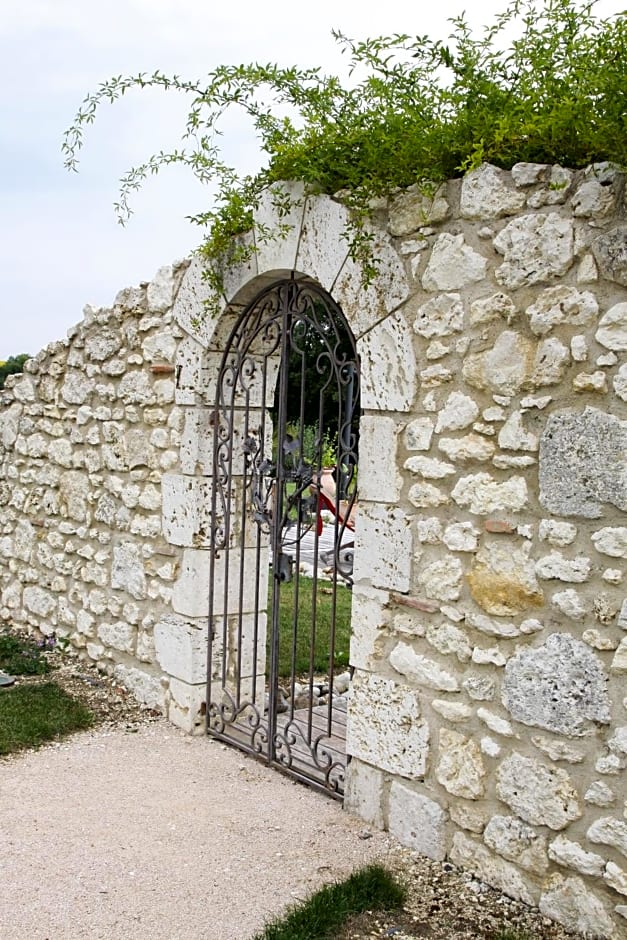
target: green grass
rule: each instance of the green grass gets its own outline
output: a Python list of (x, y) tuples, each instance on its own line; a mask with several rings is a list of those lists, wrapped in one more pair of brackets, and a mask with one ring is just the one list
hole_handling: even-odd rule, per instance
[[(314, 672), (326, 673), (329, 668), (330, 635), (333, 605), (332, 582), (318, 581), (315, 607), (316, 613), (316, 637), (314, 653)], [(313, 594), (314, 580), (301, 577), (298, 581), (299, 590), (298, 603), (298, 624), (294, 675), (308, 674), (310, 666), (311, 628), (313, 616)], [(295, 580), (281, 584), (279, 614), (279, 676), (284, 677), (292, 676), (292, 644)], [(344, 668), (348, 665), (351, 622), (351, 593), (344, 585), (338, 584), (336, 603), (335, 668)], [(270, 614), (272, 602), (272, 578), (269, 589), (268, 611)]]
[(40, 647), (38, 647), (35, 641), (9, 633), (0, 633), (0, 670), (13, 675), (42, 675), (48, 673), (51, 668)]
[(41, 684), (30, 684), (11, 687), (0, 690), (0, 755), (6, 755), (28, 747), (36, 747), (47, 741), (56, 740), (78, 730), (86, 729), (93, 724), (93, 714), (52, 682)]
[(386, 869), (378, 865), (372, 865), (354, 873), (345, 881), (324, 887), (303, 902), (288, 909), (287, 914), (268, 923), (263, 931), (255, 936), (252, 940), (333, 940), (351, 917), (367, 911), (380, 910), (394, 910), (402, 907), (405, 899), (405, 892)]

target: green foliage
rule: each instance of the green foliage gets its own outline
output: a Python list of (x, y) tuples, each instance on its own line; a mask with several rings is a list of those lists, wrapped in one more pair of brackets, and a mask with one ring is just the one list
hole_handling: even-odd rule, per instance
[[(146, 177), (173, 163), (185, 163), (201, 181), (212, 182), (218, 187), (214, 207), (193, 219), (208, 229), (203, 251), (214, 262), (211, 278), (219, 288), (223, 266), (248, 256), (254, 249), (237, 235), (249, 230), (263, 190), (279, 180), (303, 180), (308, 191), (341, 192), (352, 213), (349, 235), (352, 255), (363, 263), (366, 281), (375, 273), (366, 221), (372, 198), (412, 184), (456, 177), (486, 161), (507, 169), (521, 161), (563, 164), (575, 169), (603, 159), (627, 165), (626, 101), (627, 21), (625, 13), (606, 20), (594, 16), (594, 3), (583, 0), (510, 0), (509, 6), (478, 36), (472, 33), (463, 13), (451, 20), (452, 31), (447, 41), (405, 34), (356, 41), (334, 32), (349, 63), (349, 81), (323, 74), (320, 69), (256, 64), (218, 67), (199, 83), (160, 73), (113, 77), (85, 99), (62, 143), (67, 168), (76, 169), (85, 127), (93, 122), (100, 103), (114, 101), (132, 88), (155, 87), (179, 91), (191, 97), (180, 149), (157, 153), (122, 177), (117, 213), (122, 223), (130, 216), (129, 198)], [(256, 175), (240, 176), (222, 160), (217, 142), (222, 114), (234, 105), (250, 116), (267, 162)], [(273, 198), (280, 213), (286, 210), (286, 194), (277, 187)]]
[(5, 361), (0, 361), (0, 389), (4, 387), (5, 381), (8, 375), (19, 373), (23, 372), (23, 366), (26, 360), (31, 357), (27, 354), (20, 354), (16, 356), (11, 356)]
[(74, 731), (90, 727), (93, 722), (93, 717), (91, 712), (72, 698), (54, 683), (50, 682), (41, 685), (33, 685), (27, 684), (0, 690), (0, 755), (5, 755), (27, 747), (36, 747), (46, 741), (58, 739)]
[(28, 638), (22, 637), (8, 633), (0, 633), (0, 670), (15, 675), (41, 675), (50, 672), (50, 666), (48, 661), (42, 653), (43, 646), (38, 646), (36, 642)]
[(371, 865), (354, 873), (343, 882), (326, 886), (301, 903), (290, 908), (286, 914), (268, 924), (253, 940), (332, 940), (351, 917), (366, 911), (399, 909), (405, 901), (405, 891), (381, 865)]

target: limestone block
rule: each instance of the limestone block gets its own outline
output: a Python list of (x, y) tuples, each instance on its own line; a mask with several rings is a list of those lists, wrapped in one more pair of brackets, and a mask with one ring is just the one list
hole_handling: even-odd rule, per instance
[(555, 830), (561, 830), (574, 820), (581, 817), (582, 811), (579, 797), (567, 773), (561, 769), (547, 766), (535, 760), (514, 752), (504, 760), (496, 772), (496, 791), (499, 798), (524, 820), (533, 825), (544, 825)]
[(486, 772), (478, 745), (473, 739), (466, 737), (455, 731), (444, 728), (440, 730), (439, 757), (436, 769), (436, 777), (440, 784), (452, 795), (468, 799), (479, 799), (485, 793), (485, 782)]
[(416, 792), (398, 781), (394, 781), (390, 789), (389, 810), (389, 832), (403, 844), (422, 855), (437, 861), (443, 861), (446, 855), (446, 823), (447, 815), (438, 803), (422, 794)]
[(623, 286), (627, 286), (627, 224), (622, 223), (610, 230), (599, 235), (592, 243), (592, 250), (602, 276)]
[(357, 341), (357, 350), (361, 364), (361, 409), (407, 412), (411, 409), (416, 395), (416, 362), (411, 334), (405, 318), (399, 314), (390, 316), (378, 324)]
[(550, 332), (554, 327), (562, 325), (575, 326), (591, 326), (596, 320), (598, 312), (598, 304), (595, 296), (589, 291), (581, 292), (567, 284), (547, 288), (539, 294), (535, 302), (526, 309), (532, 331), (535, 335), (542, 336)]
[[(239, 551), (230, 551), (226, 556), (224, 552), (216, 559), (214, 577), (214, 613), (222, 614), (226, 596), (227, 612), (254, 611), (257, 580), (257, 552), (255, 548), (244, 548), (243, 553), (243, 562)], [(199, 618), (209, 616), (209, 597), (210, 552), (201, 549), (187, 548), (183, 552), (180, 573), (172, 591), (172, 607), (175, 613), (188, 617)], [(266, 597), (268, 572), (268, 550), (262, 550), (258, 572), (260, 597)], [(240, 598), (240, 586), (243, 590)]]
[(496, 271), (496, 280), (507, 289), (513, 289), (547, 281), (566, 273), (574, 261), (574, 232), (572, 220), (553, 213), (545, 214), (540, 213), (518, 217), (507, 224), (494, 239), (493, 243), (496, 250), (504, 256), (504, 262)]
[(493, 700), (495, 693), (495, 683), (493, 679), (487, 676), (469, 676), (463, 680), (462, 686), (472, 700)]
[[(363, 416), (360, 421), (359, 427), (360, 449), (359, 476), (359, 497), (363, 500), (393, 503), (399, 500), (402, 484), (402, 480), (396, 466), (399, 426), (395, 419), (379, 416)], [(385, 460), (381, 459), (381, 454), (385, 454)]]
[(505, 657), (498, 647), (485, 648), (477, 647), (473, 647), (472, 662), (481, 665), (494, 665), (499, 667), (505, 665), (506, 661)]
[(380, 227), (370, 223), (365, 226), (364, 232), (371, 238), (370, 247), (377, 271), (368, 285), (364, 288), (363, 279), (363, 265), (349, 256), (345, 260), (332, 292), (334, 298), (350, 318), (350, 325), (354, 335), (359, 338), (383, 318), (398, 308), (409, 296), (409, 285), (404, 264), (388, 233)]
[(148, 311), (156, 313), (162, 313), (168, 310), (172, 305), (174, 297), (174, 273), (171, 265), (166, 265), (159, 268), (151, 281), (148, 285), (146, 293), (147, 297)]
[[(442, 479), (456, 472), (456, 468), (452, 465), (436, 459), (423, 456), (412, 456), (405, 461), (404, 468), (415, 474), (419, 475), (426, 479)], [(360, 493), (361, 491), (361, 462), (360, 464)], [(360, 426), (360, 438), (361, 436), (361, 424)]]
[(603, 781), (597, 780), (592, 783), (584, 795), (585, 801), (594, 805), (602, 807), (607, 807), (612, 805), (616, 800), (616, 796), (610, 787)]
[(349, 225), (349, 213), (346, 207), (326, 195), (317, 195), (307, 199), (304, 212), (296, 265), (296, 269), (305, 272), (318, 281), (325, 290), (333, 291), (334, 284), (349, 253), (349, 245), (346, 233)]
[(546, 839), (535, 830), (516, 817), (497, 815), (490, 819), (483, 833), (485, 843), (500, 855), (524, 869), (532, 872), (543, 873), (548, 869), (548, 861), (546, 849)]
[(573, 559), (568, 559), (561, 552), (553, 551), (548, 555), (541, 558), (536, 562), (535, 569), (538, 576), (545, 580), (558, 580), (577, 583), (583, 583), (589, 579), (591, 568), (591, 560), (585, 557), (580, 557)]
[(135, 698), (149, 707), (165, 713), (165, 692), (160, 678), (142, 670), (132, 667), (127, 667), (122, 664), (115, 666), (113, 673), (115, 678), (131, 692)]
[(537, 583), (533, 563), (529, 558), (531, 545), (524, 542), (519, 549), (499, 541), (484, 544), (475, 557), (472, 568), (468, 575), (468, 581), (472, 598), (488, 613), (499, 616), (509, 616), (543, 604), (544, 596)]
[(562, 546), (573, 543), (577, 535), (577, 526), (567, 522), (549, 519), (544, 519), (540, 521), (539, 530), (539, 539), (548, 541), (551, 545)]
[(611, 846), (627, 857), (627, 823), (611, 817), (602, 817), (594, 822), (587, 830), (587, 837), (592, 843)]
[(20, 403), (16, 402), (11, 405), (3, 408), (0, 414), (0, 441), (7, 450), (11, 448), (15, 442), (18, 434), (19, 422), (23, 407)]
[(427, 641), (436, 649), (444, 655), (454, 654), (461, 662), (466, 662), (471, 659), (472, 651), (472, 647), (465, 633), (460, 629), (449, 623), (431, 624), (427, 627), (426, 634)]
[(344, 801), (344, 808), (350, 813), (358, 816), (371, 825), (379, 829), (383, 829), (385, 825), (383, 814), (384, 786), (384, 775), (379, 769), (366, 764), (359, 760), (353, 759), (346, 768), (346, 783)]
[(208, 348), (213, 337), (222, 310), (223, 300), (207, 278), (208, 267), (201, 255), (195, 255), (184, 275), (177, 293), (172, 312), (175, 322), (192, 338), (204, 348)]
[(56, 610), (57, 604), (57, 600), (55, 596), (44, 589), (30, 585), (24, 588), (23, 595), (23, 602), (26, 609), (40, 617), (47, 618)]
[(627, 363), (624, 363), (619, 369), (617, 373), (612, 380), (615, 393), (622, 401), (627, 401)]
[(347, 729), (347, 753), (381, 769), (411, 779), (422, 778), (425, 773), (429, 749), (429, 729), (421, 714), (418, 693), (406, 686), (377, 676), (358, 673), (354, 676), (349, 695)]
[(409, 235), (422, 227), (443, 221), (449, 216), (449, 207), (446, 184), (438, 184), (423, 183), (412, 185), (391, 199), (388, 211), (389, 215), (388, 227), (390, 234), (396, 237), (401, 237)]
[(303, 183), (294, 181), (277, 183), (270, 186), (261, 194), (258, 206), (254, 210), (255, 244), (259, 271), (293, 271), (296, 266), (296, 256), (305, 202), (305, 187)]
[(540, 445), (540, 501), (550, 512), (594, 518), (601, 516), (603, 503), (610, 503), (622, 509), (627, 509), (627, 422), (593, 408), (586, 408), (583, 414), (554, 414), (549, 417)]
[(111, 623), (100, 623), (97, 629), (97, 636), (102, 642), (104, 646), (128, 653), (133, 654), (135, 650), (136, 631), (133, 625), (122, 621)]
[(551, 167), (546, 164), (542, 164), (521, 162), (514, 165), (511, 170), (512, 179), (518, 187), (527, 187), (539, 182), (548, 178)]
[(533, 367), (527, 385), (533, 389), (549, 385), (557, 384), (563, 380), (566, 369), (570, 362), (570, 351), (557, 337), (549, 337), (538, 344), (533, 361)]
[(487, 268), (487, 259), (475, 251), (465, 243), (463, 234), (455, 235), (444, 232), (437, 237), (426, 268), (422, 278), (422, 284), (425, 290), (436, 291), (447, 291), (456, 290), (467, 287), (473, 283), (484, 279)]
[(434, 429), (434, 423), (432, 419), (427, 417), (414, 419), (406, 426), (405, 433), (405, 445), (408, 450), (429, 450)]
[(207, 546), (212, 542), (211, 519), (213, 481), (184, 475), (164, 474), (162, 478), (162, 524), (164, 537), (169, 544), (190, 547), (200, 547)]
[(607, 384), (607, 378), (604, 372), (599, 370), (593, 373), (580, 373), (576, 375), (572, 382), (573, 390), (578, 393), (606, 393), (608, 389)]
[(199, 685), (191, 685), (172, 677), (169, 682), (167, 705), (167, 717), (170, 722), (189, 734), (204, 733), (205, 721), (203, 708), (206, 704), (206, 682)]
[(582, 621), (586, 615), (587, 609), (579, 593), (572, 588), (553, 594), (551, 601), (552, 605), (564, 614), (571, 621)]
[(378, 651), (377, 647), (382, 635), (390, 627), (389, 594), (373, 588), (366, 584), (354, 584), (352, 594), (350, 651), (350, 662), (352, 666), (362, 669), (372, 669), (372, 658)]
[(487, 635), (505, 638), (514, 638), (520, 636), (523, 631), (519, 626), (512, 622), (501, 620), (495, 620), (484, 615), (476, 613), (473, 611), (468, 611), (465, 618), (467, 626), (472, 627)]
[(118, 392), (120, 399), (127, 404), (148, 405), (154, 404), (156, 400), (155, 390), (148, 374), (142, 371), (133, 370), (126, 373), (121, 380), (119, 385)]
[(452, 392), (447, 398), (438, 415), (435, 432), (465, 429), (477, 419), (480, 412), (479, 408), (474, 400), (460, 392)]
[(418, 574), (417, 581), (428, 597), (444, 601), (457, 600), (461, 592), (463, 569), (460, 559), (449, 555), (446, 559), (439, 560), (421, 568)]
[(464, 307), (460, 295), (456, 293), (446, 293), (431, 299), (419, 307), (413, 326), (415, 332), (426, 338), (450, 336), (463, 330)]
[(477, 717), (486, 724), (489, 729), (495, 733), (507, 737), (514, 737), (514, 731), (510, 722), (485, 708), (479, 708), (477, 711)]
[(111, 573), (111, 588), (118, 588), (126, 591), (137, 600), (145, 599), (147, 595), (147, 590), (143, 559), (140, 544), (133, 541), (123, 541), (113, 547), (113, 559)]
[(515, 305), (509, 296), (501, 292), (498, 292), (488, 297), (479, 299), (473, 302), (470, 307), (470, 313), (469, 322), (471, 326), (475, 326), (503, 319), (509, 324), (513, 319), (516, 313), (516, 309)]
[(581, 878), (577, 877), (564, 878), (558, 874), (553, 874), (545, 883), (539, 903), (539, 909), (546, 916), (559, 922), (569, 930), (581, 935), (599, 938), (612, 938), (616, 936), (612, 920), (597, 897), (589, 891)]
[(525, 386), (533, 369), (536, 347), (533, 342), (517, 332), (506, 330), (499, 334), (490, 350), (465, 356), (461, 373), (466, 383), (475, 388), (488, 390), (506, 396), (514, 395)]
[(177, 342), (171, 331), (167, 330), (154, 333), (146, 337), (141, 346), (143, 359), (150, 362), (164, 362), (168, 363), (173, 362), (177, 346)]
[(460, 204), (461, 217), (477, 220), (494, 219), (514, 214), (524, 207), (526, 199), (525, 194), (518, 191), (511, 185), (511, 176), (497, 167), (488, 164), (484, 164), (463, 177)]
[(537, 901), (538, 894), (537, 890), (521, 873), (518, 868), (506, 861), (494, 856), (488, 849), (461, 833), (455, 833), (453, 840), (453, 846), (450, 853), (450, 859), (453, 863), (473, 872), (477, 877), (511, 897), (515, 898), (529, 905), (534, 905)]
[(408, 498), (412, 505), (418, 508), (432, 508), (449, 503), (450, 499), (448, 495), (437, 487), (427, 483), (418, 483), (411, 486), (408, 494)]
[(416, 652), (410, 644), (401, 641), (395, 647), (390, 655), (389, 661), (393, 668), (399, 673), (420, 686), (437, 690), (454, 692), (459, 690), (459, 681), (457, 677), (423, 655)]
[(64, 401), (69, 404), (76, 404), (80, 405), (84, 404), (93, 392), (95, 385), (93, 380), (82, 373), (68, 370), (65, 374), (64, 382), (61, 388), (61, 396)]
[(453, 438), (441, 437), (438, 442), (438, 449), (445, 453), (449, 459), (462, 463), (475, 461), (480, 462), (487, 461), (494, 455), (495, 447), (493, 443), (480, 435), (475, 433), (471, 433), (461, 438)]
[(123, 345), (124, 341), (122, 335), (116, 330), (109, 328), (100, 328), (97, 332), (93, 333), (86, 338), (85, 343), (85, 353), (88, 358), (96, 362), (102, 362), (119, 352)]
[(440, 699), (434, 699), (431, 703), (431, 708), (448, 721), (454, 723), (467, 721), (472, 716), (472, 710), (469, 706), (459, 702)]
[(603, 877), (607, 884), (617, 892), (627, 896), (627, 872), (612, 862), (608, 861)]
[(442, 522), (434, 516), (428, 518), (418, 519), (415, 526), (416, 530), (416, 535), (419, 542), (430, 544), (438, 544), (441, 540), (443, 532)]
[(621, 527), (605, 527), (593, 533), (591, 539), (597, 551), (603, 554), (618, 558), (627, 559), (627, 527), (623, 526)]
[(164, 672), (192, 685), (206, 681), (207, 669), (207, 626), (171, 615), (160, 619), (154, 626), (154, 644), (157, 661)]
[(573, 213), (575, 217), (598, 218), (608, 215), (614, 208), (616, 203), (616, 194), (610, 187), (604, 186), (599, 180), (589, 179), (582, 182), (572, 197)]
[(599, 855), (585, 851), (580, 844), (567, 839), (563, 836), (558, 836), (550, 843), (548, 851), (549, 858), (558, 864), (576, 871), (581, 874), (599, 877), (603, 874), (605, 867), (605, 860)]
[(411, 569), (412, 541), (411, 519), (401, 510), (394, 506), (376, 505), (360, 507), (359, 520), (356, 532), (354, 580), (367, 579), (376, 587), (403, 592), (409, 591)]
[(513, 717), (520, 722), (569, 736), (582, 736), (593, 732), (596, 724), (610, 723), (610, 704), (607, 688), (608, 678), (600, 660), (586, 645), (568, 634), (554, 633), (540, 647), (519, 649), (506, 666), (503, 686), (502, 701)]
[(518, 411), (514, 411), (507, 420), (499, 432), (498, 437), (499, 446), (504, 449), (511, 450), (529, 450), (534, 451), (538, 450), (538, 437), (524, 428), (522, 412)]
[(456, 801), (451, 803), (448, 810), (452, 821), (462, 828), (478, 834), (481, 834), (485, 827), (488, 818), (484, 809), (475, 803), (469, 802)]
[(624, 637), (621, 641), (613, 658), (610, 670), (613, 674), (623, 675), (627, 673), (627, 637)]
[(442, 536), (442, 540), (446, 546), (451, 551), (456, 551), (471, 552), (476, 551), (480, 534), (479, 530), (470, 522), (464, 522), (462, 523), (452, 523), (446, 527)]

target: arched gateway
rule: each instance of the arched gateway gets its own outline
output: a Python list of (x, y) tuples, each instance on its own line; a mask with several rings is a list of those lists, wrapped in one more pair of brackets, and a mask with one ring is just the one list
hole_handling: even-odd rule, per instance
[(345, 583), (351, 584), (358, 426), (359, 370), (354, 338), (337, 303), (311, 279), (290, 277), (266, 286), (242, 311), (226, 343), (219, 370), (211, 422), (213, 428), (212, 489), (209, 590), (210, 633), (207, 698), (207, 732), (261, 757), (291, 774), (340, 796), (344, 790), (346, 698), (337, 694), (333, 679), (347, 664), (351, 601)]

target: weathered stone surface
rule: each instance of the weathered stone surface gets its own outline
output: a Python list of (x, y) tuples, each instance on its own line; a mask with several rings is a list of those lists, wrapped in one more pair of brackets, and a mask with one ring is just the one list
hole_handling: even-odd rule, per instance
[(573, 380), (572, 384), (573, 390), (577, 393), (601, 393), (603, 394), (607, 392), (607, 376), (600, 370), (593, 373), (579, 373)]
[(394, 780), (390, 789), (389, 806), (389, 832), (403, 844), (423, 855), (436, 861), (442, 861), (446, 855), (446, 813), (436, 802)]
[(558, 761), (562, 760), (571, 763), (581, 763), (584, 759), (585, 754), (567, 741), (551, 739), (541, 735), (535, 735), (531, 737), (532, 744), (549, 756), (551, 760)]
[(409, 590), (412, 549), (412, 536), (411, 521), (402, 510), (381, 504), (371, 506), (367, 509), (360, 509), (360, 519), (356, 534), (355, 568), (354, 573), (355, 580), (367, 577), (375, 587), (405, 592)]
[(567, 929), (583, 936), (599, 938), (611, 938), (616, 936), (612, 920), (597, 897), (588, 890), (582, 879), (578, 877), (564, 878), (558, 874), (554, 874), (547, 880), (539, 902), (540, 911), (546, 916), (564, 925)]
[(526, 313), (529, 318), (530, 326), (533, 333), (539, 336), (545, 335), (555, 327), (560, 325), (579, 326), (590, 326), (595, 322), (598, 312), (598, 304), (594, 295), (590, 291), (581, 292), (574, 288), (567, 285), (561, 285), (545, 289), (538, 297), (534, 304), (527, 308)]
[(610, 671), (615, 674), (623, 675), (627, 673), (627, 637), (624, 637), (621, 641), (612, 660)]
[(535, 566), (538, 577), (548, 580), (555, 579), (568, 582), (581, 583), (587, 581), (590, 575), (591, 567), (590, 559), (583, 557), (568, 559), (562, 553), (554, 551), (538, 560)]
[(514, 318), (516, 311), (515, 305), (509, 296), (501, 292), (498, 292), (488, 297), (479, 299), (473, 302), (470, 307), (470, 314), (469, 321), (471, 326), (473, 326), (503, 319), (508, 323)]
[(140, 544), (130, 541), (125, 541), (113, 547), (113, 560), (111, 572), (111, 588), (119, 588), (127, 591), (133, 597), (139, 600), (146, 598), (147, 589), (146, 580)]
[(436, 432), (465, 429), (479, 416), (479, 408), (474, 400), (460, 392), (452, 392), (439, 412), (435, 428)]
[(600, 877), (605, 868), (605, 860), (599, 855), (585, 851), (580, 844), (567, 839), (563, 836), (558, 836), (550, 843), (548, 851), (549, 858), (562, 866), (573, 869), (581, 874)]
[(561, 830), (574, 820), (581, 817), (582, 811), (579, 797), (567, 773), (560, 769), (551, 767), (517, 753), (514, 753), (503, 761), (496, 773), (496, 789), (498, 797), (527, 822), (533, 825), (544, 825), (555, 830)]
[(532, 371), (527, 384), (532, 389), (549, 385), (559, 384), (564, 377), (566, 369), (570, 362), (570, 351), (557, 337), (549, 337), (538, 344), (534, 358)]
[(496, 339), (492, 348), (488, 351), (472, 354), (465, 357), (462, 368), (463, 379), (471, 386), (480, 389), (487, 389), (500, 395), (513, 395), (525, 387), (533, 370), (536, 347), (534, 343), (519, 333), (507, 330), (502, 332)]
[(105, 646), (127, 653), (133, 654), (135, 650), (136, 630), (132, 625), (122, 621), (118, 621), (113, 623), (100, 623), (97, 629), (97, 636)]
[(417, 334), (427, 338), (448, 336), (463, 330), (464, 307), (460, 295), (455, 293), (447, 293), (431, 299), (419, 308), (414, 324), (414, 329)]
[(493, 219), (514, 214), (525, 206), (526, 195), (511, 186), (511, 176), (495, 166), (484, 164), (465, 175), (462, 182), (460, 210), (463, 217), (476, 220)]
[(348, 707), (349, 720), (347, 726), (347, 753), (384, 770), (411, 779), (424, 777), (429, 750), (429, 729), (421, 714), (418, 692), (406, 686), (377, 676), (357, 673), (352, 681)]
[(471, 611), (467, 611), (465, 620), (468, 626), (476, 629), (487, 635), (508, 638), (514, 638), (520, 636), (522, 631), (520, 627), (513, 622), (505, 621), (500, 619), (496, 620), (490, 617)]
[(496, 280), (507, 289), (513, 289), (550, 280), (556, 276), (564, 274), (572, 265), (574, 258), (574, 237), (572, 221), (555, 213), (526, 215), (509, 222), (494, 239), (494, 248), (504, 256), (504, 262), (496, 271)]
[(500, 484), (485, 472), (460, 478), (452, 492), (452, 498), (459, 505), (468, 508), (471, 513), (486, 515), (499, 510), (506, 510), (517, 512), (524, 508), (527, 503), (527, 488), (525, 479), (521, 477), (513, 477)]
[(586, 408), (582, 414), (555, 413), (550, 416), (541, 439), (539, 472), (540, 488), (540, 503), (550, 511), (559, 514), (598, 518), (602, 515), (604, 502), (627, 511), (627, 422), (593, 408)]
[(486, 724), (489, 729), (495, 733), (507, 737), (514, 737), (514, 731), (510, 722), (503, 718), (484, 708), (479, 708), (477, 711), (477, 717)]
[(456, 676), (441, 667), (437, 663), (414, 650), (412, 646), (404, 642), (399, 642), (394, 648), (389, 658), (390, 664), (397, 672), (419, 685), (428, 688), (435, 689), (439, 691), (449, 691), (454, 692), (459, 690), (459, 681)]
[(623, 526), (621, 527), (605, 527), (593, 533), (591, 539), (596, 550), (600, 553), (619, 558), (627, 559), (627, 527)]
[(417, 388), (416, 362), (410, 329), (404, 317), (400, 313), (386, 317), (357, 340), (357, 350), (361, 364), (361, 408), (388, 411), (408, 412), (413, 404)]
[(435, 507), (449, 503), (450, 499), (448, 495), (437, 487), (427, 483), (419, 483), (411, 486), (408, 495), (409, 501), (417, 508), (426, 508)]
[(408, 450), (417, 450), (421, 451), (429, 449), (434, 430), (434, 421), (430, 418), (424, 417), (415, 419), (408, 424), (405, 430), (405, 445)]
[(452, 556), (432, 563), (422, 568), (418, 575), (418, 582), (427, 596), (443, 601), (456, 600), (460, 597), (463, 572), (463, 568), (460, 559)]
[(486, 772), (478, 745), (475, 741), (449, 729), (442, 729), (440, 733), (439, 756), (438, 763), (436, 767), (436, 778), (448, 792), (453, 795), (467, 799), (477, 799), (484, 795)]
[[(360, 436), (361, 446), (359, 470), (360, 478), (360, 499), (391, 503), (395, 502), (399, 499), (402, 485), (402, 480), (396, 466), (399, 426), (393, 419), (380, 416), (373, 417), (363, 416), (360, 422)], [(380, 456), (382, 451), (389, 457), (383, 462)]]
[(425, 290), (435, 291), (439, 290), (446, 291), (456, 290), (465, 287), (474, 282), (480, 281), (485, 277), (487, 266), (487, 259), (475, 251), (465, 243), (463, 234), (455, 235), (445, 232), (438, 236), (432, 250), (430, 258), (422, 278), (422, 284)]
[(163, 671), (190, 684), (196, 684), (206, 681), (207, 671), (206, 667), (207, 653), (207, 630), (182, 618), (173, 615), (163, 618), (154, 625), (154, 647), (157, 660)]
[(471, 659), (472, 648), (466, 634), (461, 630), (453, 625), (448, 623), (442, 624), (432, 624), (428, 626), (426, 633), (426, 639), (432, 646), (444, 655), (454, 654), (462, 662), (466, 662)]
[(456, 468), (452, 465), (442, 461), (424, 456), (412, 456), (405, 461), (404, 468), (408, 470), (413, 474), (417, 474), (427, 479), (442, 479), (456, 473)]
[(535, 830), (516, 817), (498, 815), (491, 818), (484, 831), (484, 840), (486, 844), (499, 854), (510, 861), (516, 862), (520, 867), (533, 872), (544, 873), (548, 867), (548, 860), (546, 850), (546, 839)]
[(564, 591), (557, 592), (552, 596), (551, 601), (552, 605), (566, 615), (570, 620), (577, 621), (583, 620), (586, 614), (586, 607), (580, 595), (573, 589), (568, 589)]
[(528, 881), (515, 866), (495, 856), (484, 846), (478, 843), (461, 833), (455, 833), (453, 840), (453, 844), (450, 854), (450, 858), (453, 863), (471, 871), (482, 880), (502, 891), (509, 896), (517, 899), (530, 906), (537, 902), (537, 889)]
[(612, 862), (608, 861), (603, 877), (607, 884), (617, 892), (623, 895), (627, 895), (627, 872)]
[(165, 691), (160, 679), (134, 667), (128, 667), (121, 664), (115, 666), (113, 674), (139, 701), (156, 710), (163, 712), (165, 707)]
[(476, 550), (480, 533), (472, 523), (466, 522), (461, 523), (452, 523), (445, 528), (442, 537), (442, 541), (450, 551), (456, 551), (471, 552)]
[(354, 758), (346, 768), (346, 786), (344, 800), (344, 808), (378, 829), (383, 829), (385, 824), (383, 814), (383, 797), (384, 791), (382, 771)]
[(627, 823), (611, 817), (603, 817), (593, 823), (587, 830), (587, 837), (592, 843), (611, 846), (627, 857)]
[(612, 380), (615, 393), (622, 401), (627, 401), (627, 363), (624, 363), (619, 369), (617, 373)]
[(498, 435), (498, 442), (500, 447), (507, 450), (527, 450), (536, 451), (538, 448), (538, 437), (524, 428), (523, 423), (523, 417), (521, 411), (514, 411), (507, 420), (501, 429)]
[(57, 604), (57, 600), (54, 595), (43, 589), (35, 586), (28, 586), (24, 588), (23, 597), (23, 602), (26, 609), (39, 616), (45, 618), (49, 617), (56, 608)]
[(389, 208), (389, 220), (388, 227), (391, 235), (398, 237), (406, 236), (424, 226), (443, 221), (449, 214), (449, 207), (446, 186), (433, 184), (416, 184), (409, 187), (391, 200)]
[(544, 604), (544, 595), (537, 583), (533, 563), (529, 558), (530, 544), (525, 543), (519, 549), (500, 541), (484, 544), (475, 557), (472, 568), (467, 577), (472, 597), (488, 613), (500, 616), (508, 616)]
[(452, 460), (463, 463), (475, 461), (482, 462), (488, 460), (494, 455), (495, 445), (484, 437), (475, 433), (471, 433), (461, 438), (441, 438), (438, 442), (438, 449), (445, 453)]
[(591, 247), (602, 276), (623, 286), (627, 286), (627, 224), (621, 224), (608, 231), (603, 233), (594, 240)]
[(540, 540), (547, 540), (551, 545), (562, 546), (570, 544), (575, 540), (577, 534), (577, 527), (570, 523), (562, 521), (547, 519), (543, 519), (540, 523), (538, 532)]
[(515, 719), (525, 724), (542, 728), (569, 736), (580, 736), (594, 732), (594, 723), (605, 724), (610, 723), (610, 705), (607, 687), (608, 678), (600, 660), (585, 644), (566, 633), (554, 633), (540, 647), (521, 649), (509, 661), (505, 670), (502, 699), (504, 705)]
[(584, 795), (585, 801), (594, 805), (605, 807), (611, 806), (616, 800), (616, 796), (610, 787), (603, 781), (597, 780), (592, 783)]
[(472, 710), (469, 706), (459, 702), (440, 699), (434, 699), (431, 703), (431, 708), (448, 721), (452, 723), (464, 722), (468, 720), (472, 714)]
[(481, 647), (473, 647), (472, 662), (481, 665), (493, 665), (499, 667), (504, 666), (507, 660), (504, 655), (498, 647), (483, 648)]

